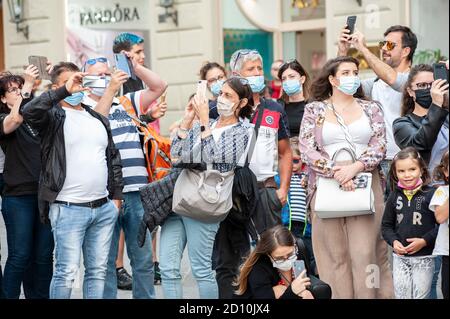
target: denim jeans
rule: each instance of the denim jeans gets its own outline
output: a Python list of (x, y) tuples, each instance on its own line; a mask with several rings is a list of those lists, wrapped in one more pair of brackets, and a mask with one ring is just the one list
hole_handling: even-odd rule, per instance
[(83, 298), (88, 299), (103, 299), (108, 257), (114, 226), (117, 219), (118, 211), (112, 200), (100, 207), (92, 209), (87, 207), (73, 206), (61, 204), (51, 204), (49, 218), (51, 222), (53, 234), (55, 241), (55, 253), (56, 265), (50, 288), (50, 299), (70, 299), (73, 285), (79, 274), (80, 259), (82, 249), (84, 261), (85, 271), (83, 286)]
[(133, 299), (155, 299), (153, 266), (152, 253), (152, 240), (149, 232), (147, 230), (146, 240), (144, 246), (140, 248), (137, 240), (138, 232), (143, 216), (144, 212), (139, 192), (124, 193), (124, 200), (123, 207), (115, 226), (108, 259), (108, 267), (105, 285), (104, 296), (105, 299), (113, 299), (117, 298), (117, 287), (116, 262), (118, 251), (118, 246), (120, 233), (120, 229), (124, 230), (127, 253), (130, 259), (133, 281), (132, 285)]
[(49, 289), (53, 268), (53, 259), (52, 257), (54, 245), (50, 226), (41, 224), (38, 207), (38, 200), (36, 195), (28, 195), (26, 196), (4, 196), (2, 199), (2, 211), (7, 233), (8, 255), (4, 271), (3, 286), (5, 297), (9, 299), (18, 299), (20, 296), (22, 283), (26, 299), (49, 299)]
[(433, 276), (432, 280), (431, 289), (428, 299), (438, 299), (437, 292), (437, 290), (439, 275), (441, 268), (442, 260), (442, 256), (436, 256), (435, 261), (435, 266), (433, 270)]
[(180, 216), (172, 213), (163, 224), (161, 229), (160, 248), (160, 262), (161, 280), (165, 298), (170, 299), (181, 299), (183, 295), (182, 287), (181, 262), (184, 250), (187, 244), (193, 277), (197, 280), (199, 291), (199, 295), (201, 299), (218, 299), (218, 289), (214, 271), (212, 269), (212, 254), (215, 237), (220, 223), (208, 224), (189, 218)]
[[(4, 299), (5, 298), (3, 288), (3, 276), (1, 264), (1, 241), (0, 243), (0, 299)], [(2, 195), (3, 191), (4, 182), (2, 173), (0, 173), (0, 197)], [(0, 198), (0, 202), (1, 201), (1, 197)]]

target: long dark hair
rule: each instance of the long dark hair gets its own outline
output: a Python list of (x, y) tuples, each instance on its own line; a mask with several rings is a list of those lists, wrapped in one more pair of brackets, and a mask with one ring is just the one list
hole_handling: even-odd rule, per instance
[(412, 90), (411, 85), (412, 83), (420, 72), (432, 72), (433, 74), (433, 69), (430, 65), (424, 64), (420, 64), (413, 67), (410, 72), (409, 75), (408, 79), (404, 87), (402, 100), (401, 111), (401, 116), (405, 116), (406, 115), (414, 112), (415, 106), (415, 102), (413, 97), (409, 95), (408, 90), (408, 88)]
[(283, 226), (279, 225), (265, 231), (262, 235), (255, 248), (250, 254), (246, 260), (241, 267), (240, 274), (234, 285), (238, 287), (236, 293), (238, 295), (244, 294), (247, 289), (248, 281), (248, 277), (253, 267), (260, 257), (265, 255), (269, 255), (280, 246), (286, 246), (288, 247), (295, 246), (295, 241), (294, 237), (288, 229)]
[[(278, 74), (278, 78), (279, 78), (281, 82), (282, 76), (285, 71), (289, 69), (291, 69), (295, 71), (306, 78), (305, 83), (302, 84), (303, 88), (303, 94), (306, 101), (309, 97), (310, 93), (310, 77), (309, 75), (303, 67), (297, 60), (292, 60), (294, 61), (289, 61), (285, 63), (281, 66), (279, 71)], [(289, 97), (283, 90), (283, 96), (282, 94), (281, 99), (287, 103), (289, 101)]]
[[(354, 63), (359, 69), (359, 61), (355, 58), (345, 56), (347, 57), (339, 57), (331, 60), (326, 63), (318, 76), (311, 86), (311, 99), (315, 101), (322, 101), (326, 100), (332, 96), (333, 91), (333, 87), (328, 79), (330, 75), (335, 77), (337, 73), (339, 66), (343, 63)], [(366, 99), (361, 85), (357, 91), (354, 95), (355, 98)]]
[[(18, 75), (15, 75), (9, 72), (2, 72), (0, 75), (0, 98), (1, 98), (5, 97), (7, 92), (9, 88), (13, 83), (17, 84), (21, 89), (24, 84), (24, 78)], [(3, 113), (10, 113), (10, 110), (7, 105), (0, 100), (0, 112)]]
[(248, 83), (244, 84), (247, 80), (243, 78), (237, 77), (232, 77), (226, 80), (224, 84), (228, 84), (232, 90), (236, 92), (240, 100), (244, 99), (244, 98), (248, 100), (247, 105), (242, 108), (237, 116), (244, 118), (250, 118), (253, 112), (253, 108), (254, 104), (253, 95), (250, 85)]
[(446, 178), (445, 172), (446, 173), (448, 174), (449, 166), (449, 151), (446, 151), (443, 156), (439, 165), (435, 168), (433, 176), (435, 181), (443, 181), (447, 185), (449, 184), (449, 180), (447, 176)]
[(417, 161), (421, 172), (421, 177), (423, 181), (424, 186), (430, 184), (430, 175), (426, 164), (424, 160), (418, 151), (413, 147), (407, 147), (396, 154), (393, 160), (390, 168), (389, 177), (391, 185), (391, 190), (394, 191), (398, 182), (398, 178), (396, 174), (396, 164), (398, 160), (402, 160), (410, 158)]

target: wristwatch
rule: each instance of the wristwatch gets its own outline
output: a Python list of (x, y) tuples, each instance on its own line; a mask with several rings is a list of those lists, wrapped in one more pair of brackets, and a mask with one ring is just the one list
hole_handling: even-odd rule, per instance
[(201, 125), (200, 128), (201, 132), (204, 132), (206, 130), (206, 126), (205, 125)]
[(30, 92), (22, 92), (21, 95), (23, 99), (27, 99), (30, 98), (31, 94)]

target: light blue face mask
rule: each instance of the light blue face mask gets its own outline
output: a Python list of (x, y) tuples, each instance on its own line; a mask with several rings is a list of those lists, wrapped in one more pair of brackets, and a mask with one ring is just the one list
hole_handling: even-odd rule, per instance
[(65, 98), (64, 101), (70, 105), (72, 106), (76, 106), (80, 104), (84, 97), (84, 93), (82, 92), (78, 92), (73, 94), (72, 95)]
[(251, 87), (253, 93), (258, 93), (262, 92), (265, 87), (265, 83), (264, 76), (254, 76), (250, 77), (247, 77), (248, 82)]
[(339, 90), (345, 94), (353, 96), (361, 85), (361, 81), (359, 77), (357, 76), (343, 76), (339, 78), (340, 84), (338, 87)]
[(283, 90), (288, 96), (292, 96), (298, 94), (302, 92), (302, 85), (300, 81), (298, 80), (287, 80), (283, 82)]
[(224, 81), (219, 80), (212, 84), (210, 88), (212, 94), (216, 97), (218, 97), (219, 96), (224, 83)]

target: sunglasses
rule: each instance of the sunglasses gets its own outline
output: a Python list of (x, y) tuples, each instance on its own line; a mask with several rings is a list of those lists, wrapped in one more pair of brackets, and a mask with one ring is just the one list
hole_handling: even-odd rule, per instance
[(397, 44), (391, 41), (381, 41), (380, 43), (379, 41), (379, 46), (381, 50), (385, 45), (387, 49), (387, 51), (392, 51), (397, 45)]
[(241, 50), (237, 55), (237, 56), (234, 62), (234, 66), (236, 66), (237, 62), (238, 62), (240, 57), (242, 57), (246, 55), (253, 54), (259, 54), (259, 52), (255, 50)]
[(97, 62), (104, 63), (108, 63), (108, 59), (104, 57), (100, 57), (98, 58), (88, 59), (85, 63), (85, 65), (93, 65), (97, 63)]
[(295, 59), (292, 59), (288, 60), (282, 64), (280, 68), (284, 67), (285, 66), (293, 63), (300, 64), (297, 59), (293, 58)]
[(293, 159), (293, 164), (299, 164), (301, 162), (300, 159)]

